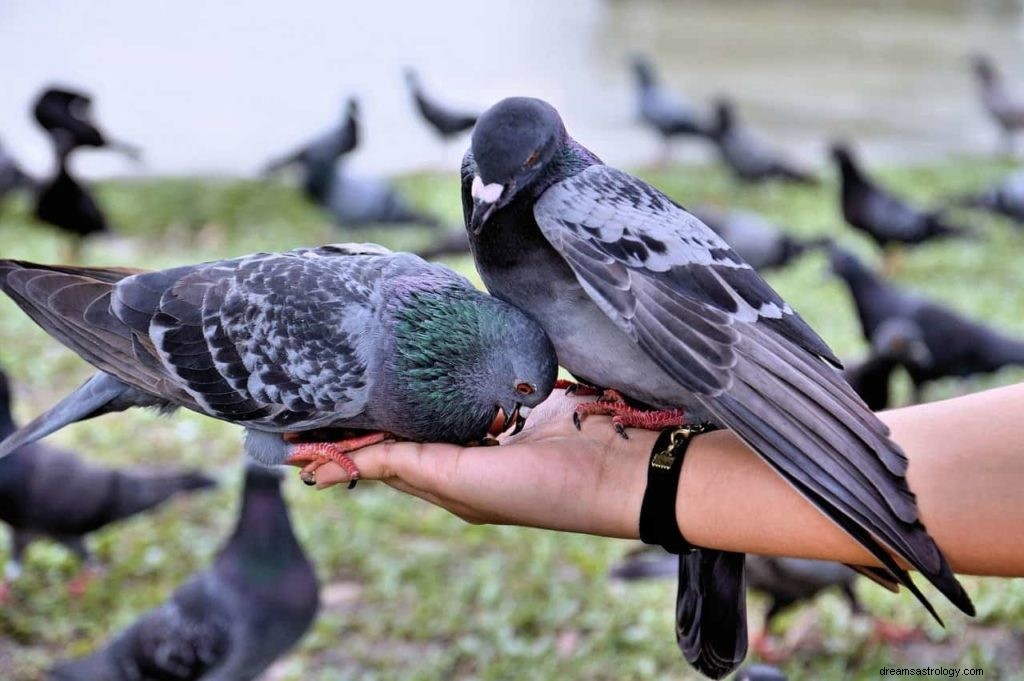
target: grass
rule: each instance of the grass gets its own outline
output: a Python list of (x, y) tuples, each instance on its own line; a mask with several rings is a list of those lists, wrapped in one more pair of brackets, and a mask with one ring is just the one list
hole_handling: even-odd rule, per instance
[[(322, 681), (348, 679), (549, 679), (696, 678), (681, 661), (671, 628), (675, 586), (665, 581), (626, 586), (608, 581), (607, 567), (632, 546), (625, 542), (515, 528), (469, 526), (444, 512), (384, 488), (365, 485), (352, 494), (339, 490), (316, 494), (290, 478), (287, 487), (295, 523), (324, 583), (324, 606), (318, 622), (294, 653), (275, 667), (271, 679)], [(183, 500), (96, 534), (90, 542), (109, 571), (79, 600), (68, 595), (66, 583), (78, 566), (62, 548), (42, 541), (33, 546), (11, 602), (0, 610), (0, 677), (14, 681), (37, 679), (53, 658), (83, 653), (162, 600), (192, 571), (205, 565), (233, 523), (239, 484), (240, 429), (190, 413), (166, 419), (133, 412), (66, 429), (54, 440), (111, 465), (199, 464), (222, 478), (220, 491)], [(154, 267), (339, 240), (376, 240), (401, 249), (424, 244), (425, 235), (384, 230), (343, 237), (291, 187), (243, 180), (163, 179), (105, 182), (98, 194), (120, 236), (91, 243), (84, 256), (88, 262)], [(831, 594), (783, 617), (775, 634), (800, 640), (784, 667), (797, 678), (875, 679), (882, 665), (982, 666), (988, 677), (1012, 678), (1024, 660), (1024, 581), (966, 578), (980, 615), (970, 622), (936, 599), (949, 628), (941, 630), (907, 594), (894, 596), (863, 582), (858, 588), (872, 615), (924, 626), (928, 640), (898, 649), (874, 642), (867, 618), (851, 616), (841, 599)], [(900, 280), (970, 314), (1024, 337), (1024, 270), (1019, 264), (1024, 232), (999, 219), (964, 213), (985, 239), (928, 245), (909, 255)], [(840, 225), (834, 188), (739, 188), (717, 170), (696, 167), (644, 175), (681, 202), (715, 201), (762, 211), (797, 233), (835, 235), (850, 247), (877, 260), (869, 244)], [(0, 361), (15, 380), (20, 420), (37, 413), (87, 376), (89, 367), (47, 337), (6, 299), (0, 302)], [(826, 277), (823, 258), (813, 255), (769, 278), (843, 357), (857, 357), (864, 349), (845, 290)], [(927, 201), (976, 188), (1003, 175), (1008, 165), (964, 158), (929, 167), (890, 169), (880, 174), (908, 194)], [(15, 200), (0, 211), (0, 237), (4, 256), (55, 262), (63, 256), (63, 238), (29, 219), (25, 203)], [(455, 175), (416, 175), (398, 181), (418, 205), (459, 225), (460, 207)], [(1024, 371), (1007, 371), (971, 383), (971, 390), (1023, 380)], [(933, 398), (954, 395), (964, 387), (949, 382), (935, 387)], [(473, 264), (461, 257), (450, 264), (469, 275)], [(754, 596), (751, 617), (757, 618), (765, 603)]]

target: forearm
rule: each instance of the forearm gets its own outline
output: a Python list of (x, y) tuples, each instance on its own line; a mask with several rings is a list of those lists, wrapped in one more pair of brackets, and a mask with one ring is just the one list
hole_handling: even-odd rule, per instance
[[(908, 480), (917, 497), (924, 524), (957, 571), (971, 574), (1024, 576), (1024, 417), (1024, 385), (1018, 385), (951, 400), (901, 409), (880, 414), (909, 458)], [(681, 479), (676, 513), (684, 536), (696, 545), (753, 553), (777, 554), (834, 560), (858, 564), (875, 564), (875, 560), (786, 483), (731, 433), (724, 431), (698, 436), (689, 448)]]

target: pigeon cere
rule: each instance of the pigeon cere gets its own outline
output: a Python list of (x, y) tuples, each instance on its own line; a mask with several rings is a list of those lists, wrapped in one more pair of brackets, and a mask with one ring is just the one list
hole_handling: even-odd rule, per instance
[(418, 681), (839, 680), (887, 677), (1024, 679), (1024, 269), (1024, 0), (893, 3), (589, 0), (567, 3), (326, 3), (148, 3), (51, 4), (12, 0), (0, 28), (7, 94), (0, 101), (0, 483), (0, 678), (4, 681)]

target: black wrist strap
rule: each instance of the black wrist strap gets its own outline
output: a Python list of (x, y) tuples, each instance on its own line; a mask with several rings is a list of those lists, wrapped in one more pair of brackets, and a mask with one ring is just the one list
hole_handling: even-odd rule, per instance
[(647, 485), (641, 508), (639, 523), (640, 537), (644, 543), (660, 546), (672, 554), (688, 554), (694, 547), (681, 535), (676, 516), (676, 502), (681, 471), (686, 452), (692, 439), (695, 435), (717, 429), (716, 425), (698, 424), (663, 430), (654, 445), (648, 467)]

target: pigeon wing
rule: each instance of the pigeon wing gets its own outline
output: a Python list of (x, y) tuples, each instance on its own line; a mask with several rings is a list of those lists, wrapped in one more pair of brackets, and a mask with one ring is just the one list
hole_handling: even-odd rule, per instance
[(965, 611), (972, 611), (970, 601), (918, 518), (916, 505), (905, 479), (906, 457), (888, 437), (888, 428), (872, 415), (830, 364), (839, 365), (833, 353), (797, 314), (709, 228), (653, 187), (625, 173), (603, 166), (594, 166), (549, 188), (537, 202), (533, 213), (544, 236), (566, 260), (594, 302), (665, 371), (750, 446), (785, 479), (868, 550), (923, 601), (909, 577), (883, 547), (882, 543), (904, 557)]

